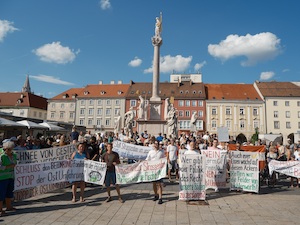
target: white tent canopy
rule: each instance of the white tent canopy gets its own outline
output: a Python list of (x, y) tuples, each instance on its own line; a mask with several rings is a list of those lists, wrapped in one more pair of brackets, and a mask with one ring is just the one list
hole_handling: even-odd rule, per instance
[(46, 127), (41, 125), (28, 120), (21, 120), (23, 121), (18, 121), (17, 123), (27, 126), (28, 129), (49, 129)]
[(47, 128), (52, 131), (61, 131), (65, 130), (65, 129), (61, 127), (47, 122), (42, 122), (44, 123), (40, 123), (38, 124)]
[(25, 127), (25, 125), (15, 122), (14, 121), (3, 118), (0, 118), (0, 127)]

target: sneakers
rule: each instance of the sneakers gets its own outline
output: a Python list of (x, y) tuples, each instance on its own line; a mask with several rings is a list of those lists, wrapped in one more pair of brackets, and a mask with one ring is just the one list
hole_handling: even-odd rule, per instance
[(159, 199), (158, 202), (158, 204), (162, 204), (163, 203), (162, 199)]
[(112, 201), (111, 197), (108, 197), (105, 202), (109, 202)]
[(159, 198), (159, 196), (157, 195), (155, 195), (153, 201), (157, 201)]
[(119, 196), (119, 201), (120, 203), (124, 203), (123, 199), (120, 197)]

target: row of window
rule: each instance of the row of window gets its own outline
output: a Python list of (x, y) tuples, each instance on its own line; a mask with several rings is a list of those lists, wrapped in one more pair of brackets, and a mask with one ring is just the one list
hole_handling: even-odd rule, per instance
[(192, 111), (192, 114), (191, 111), (187, 110), (186, 111), (180, 110), (178, 112), (178, 117), (190, 117), (194, 112), (198, 112), (197, 113), (198, 117), (201, 118), (203, 117), (203, 111), (199, 110), (201, 111)]
[[(280, 129), (280, 121), (274, 121), (274, 129)], [(291, 122), (287, 121), (288, 122), (285, 122), (286, 129), (291, 129)], [(300, 122), (298, 122), (298, 129), (300, 129)]]
[(185, 106), (188, 107), (192, 106), (193, 107), (198, 107), (196, 106), (202, 107), (203, 105), (203, 101), (201, 100), (179, 100), (178, 102), (178, 106), (181, 107)]
[[(244, 120), (240, 120), (239, 123), (239, 128), (240, 130), (244, 130), (245, 128), (245, 122)], [(211, 126), (212, 130), (218, 129), (217, 128), (217, 122), (216, 120), (212, 120), (211, 122)], [(231, 130), (232, 126), (232, 121), (228, 120), (226, 120), (225, 126), (229, 129), (227, 130)], [(255, 128), (259, 128), (259, 120), (255, 120), (254, 122), (253, 120), (253, 127)]]
[[(285, 118), (290, 118), (291, 116), (291, 115), (290, 111), (285, 111)], [(279, 116), (279, 112), (278, 111), (274, 111), (274, 115), (273, 113), (274, 117), (274, 118), (278, 118)], [(300, 118), (300, 111), (298, 111), (298, 118)]]
[[(228, 115), (232, 115), (232, 111), (231, 107), (226, 107), (225, 110), (225, 114)], [(252, 112), (253, 116), (258, 116), (259, 114), (259, 112), (258, 108), (253, 108)], [(246, 113), (246, 112), (245, 108), (239, 108), (239, 114), (241, 115), (245, 115)], [(217, 115), (217, 107), (213, 107), (211, 111), (212, 116), (213, 115)]]
[[(278, 101), (273, 101), (273, 106), (278, 106), (278, 104), (279, 106)], [(290, 101), (285, 101), (285, 106), (290, 106)], [(300, 101), (297, 101), (297, 106), (300, 107)]]
[[(101, 105), (102, 107), (104, 100), (106, 104), (107, 105), (112, 105), (112, 101), (114, 101), (114, 105), (119, 105), (121, 104), (121, 100), (117, 99), (113, 100), (109, 99), (103, 100), (96, 100), (90, 99), (92, 100), (80, 100), (80, 104), (81, 106), (85, 106), (87, 102), (89, 106), (90, 105), (93, 106), (96, 101), (97, 103), (97, 105)], [(52, 102), (51, 104), (51, 108), (55, 108), (56, 106), (56, 104), (60, 104), (60, 108), (63, 109), (66, 107), (65, 104), (66, 103), (56, 103)], [(70, 103), (70, 108), (74, 108), (75, 106), (75, 104), (74, 103)], [(136, 101), (135, 99), (134, 101)], [(136, 103), (135, 104), (136, 106)]]

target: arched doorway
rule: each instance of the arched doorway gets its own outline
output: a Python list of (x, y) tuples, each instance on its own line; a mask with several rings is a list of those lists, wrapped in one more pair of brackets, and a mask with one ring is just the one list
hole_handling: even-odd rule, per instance
[(236, 142), (241, 143), (241, 144), (248, 141), (247, 140), (247, 139), (243, 133), (240, 133), (236, 138)]
[(290, 139), (290, 144), (294, 143), (294, 133), (292, 133), (288, 135), (287, 138)]

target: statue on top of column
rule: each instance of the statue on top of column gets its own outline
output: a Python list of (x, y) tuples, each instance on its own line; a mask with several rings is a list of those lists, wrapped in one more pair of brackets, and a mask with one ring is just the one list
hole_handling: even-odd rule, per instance
[(156, 17), (155, 30), (155, 36), (160, 37), (160, 35), (162, 31), (162, 13), (160, 13), (160, 17)]

